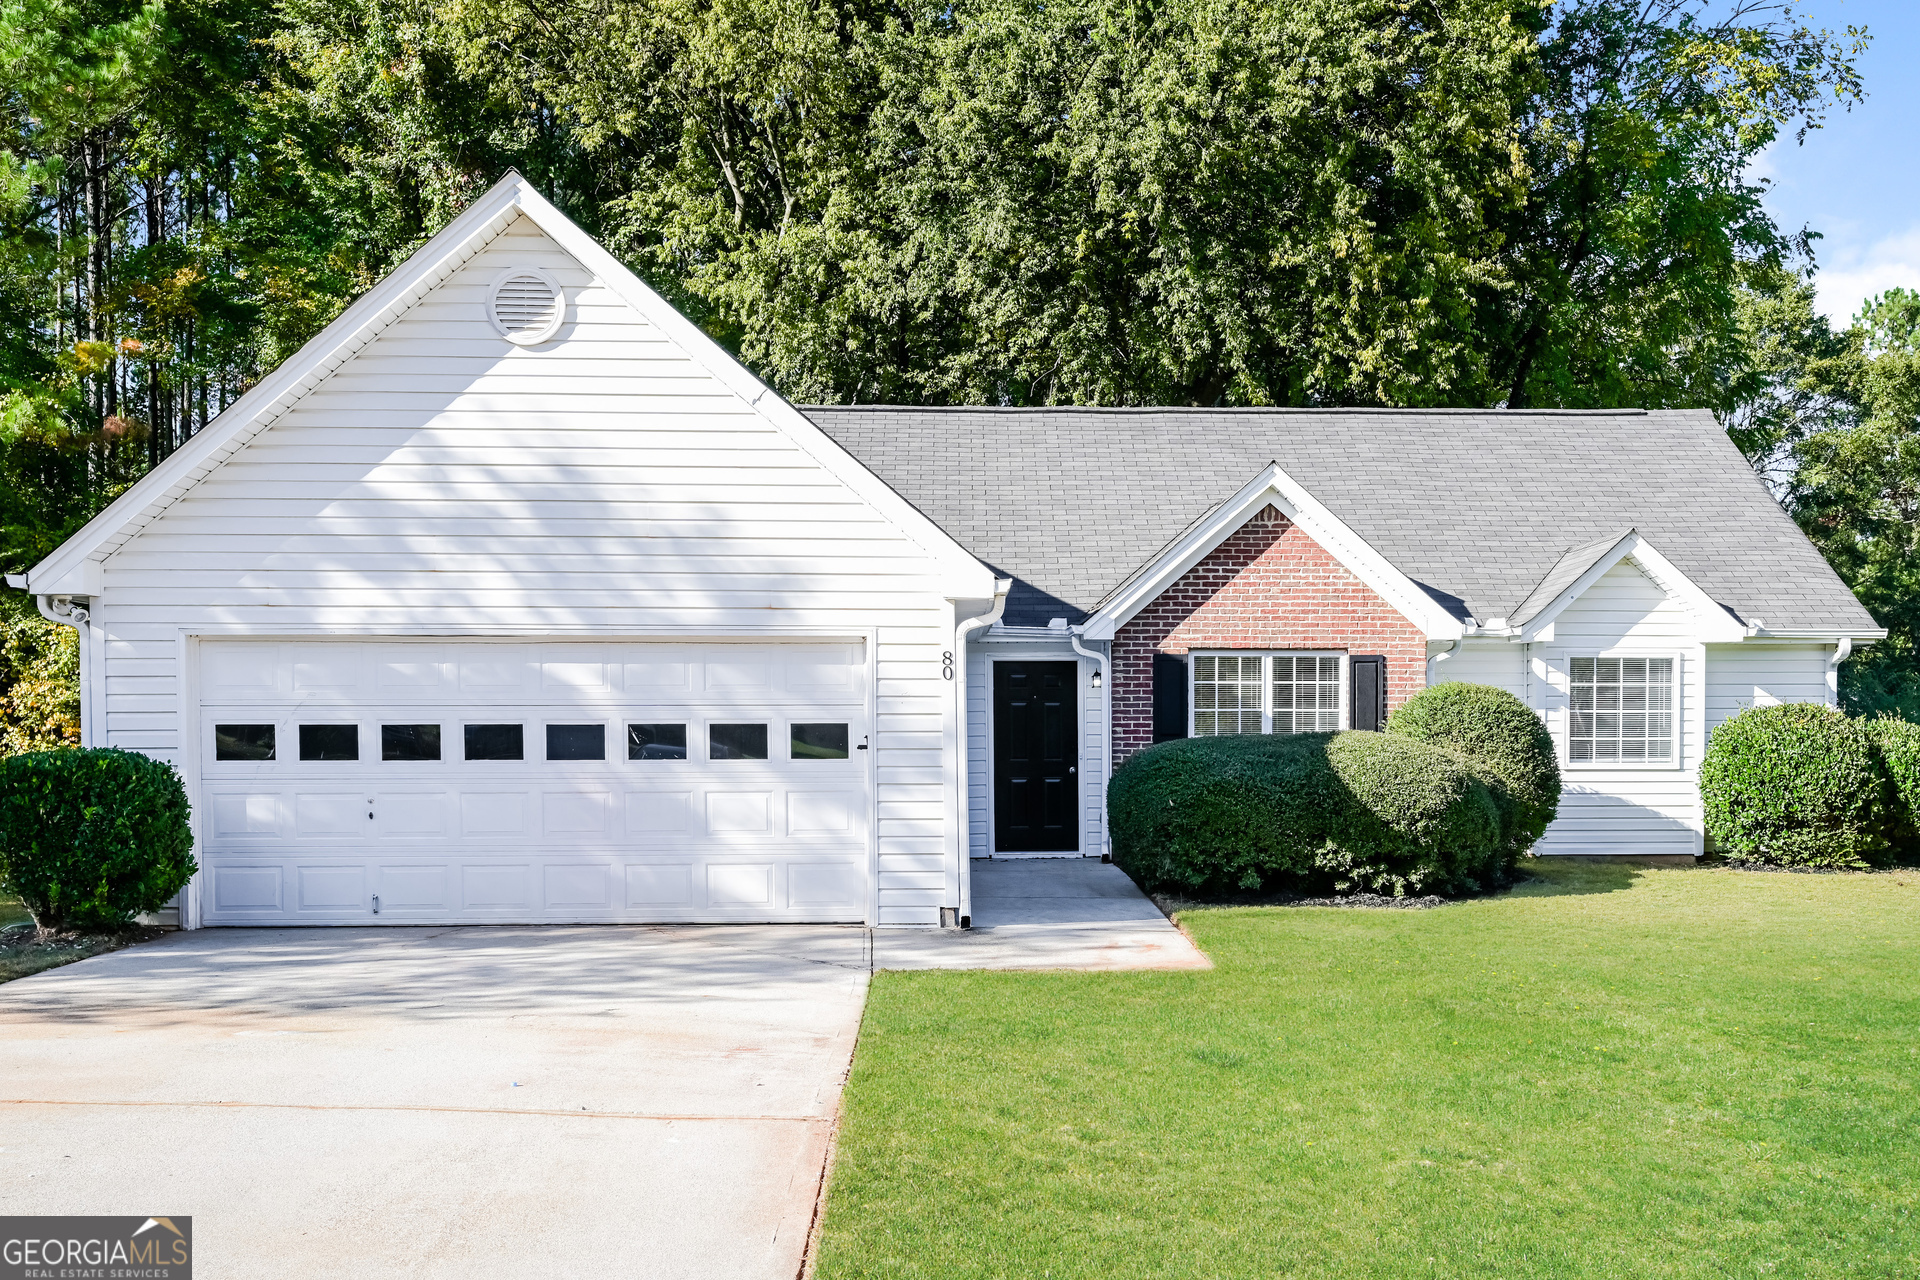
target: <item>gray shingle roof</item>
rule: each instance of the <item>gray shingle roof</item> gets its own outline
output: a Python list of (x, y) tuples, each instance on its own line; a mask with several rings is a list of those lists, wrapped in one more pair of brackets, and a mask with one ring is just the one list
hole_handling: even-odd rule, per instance
[(1077, 622), (1176, 536), (1275, 461), (1370, 544), (1457, 614), (1486, 619), (1511, 615), (1569, 552), (1633, 528), (1736, 616), (1761, 619), (1770, 630), (1872, 631), (1875, 623), (1775, 502), (1707, 411), (1467, 411), (1120, 409), (998, 409), (808, 406), (803, 412), (982, 561), (1017, 580), (1006, 621), (1034, 625), (1064, 614)]
[(1554, 564), (1509, 617), (1511, 624), (1521, 626), (1533, 619), (1598, 563), (1633, 531), (1617, 530), (1596, 541), (1569, 550)]

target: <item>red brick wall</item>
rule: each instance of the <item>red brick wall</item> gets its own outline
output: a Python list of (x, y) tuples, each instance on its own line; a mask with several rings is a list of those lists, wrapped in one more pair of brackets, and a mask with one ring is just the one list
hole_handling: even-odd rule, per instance
[(1425, 640), (1420, 630), (1271, 505), (1250, 519), (1117, 632), (1112, 652), (1115, 764), (1152, 742), (1152, 658), (1155, 653), (1183, 654), (1192, 649), (1325, 649), (1386, 656), (1389, 710), (1398, 705), (1425, 683)]

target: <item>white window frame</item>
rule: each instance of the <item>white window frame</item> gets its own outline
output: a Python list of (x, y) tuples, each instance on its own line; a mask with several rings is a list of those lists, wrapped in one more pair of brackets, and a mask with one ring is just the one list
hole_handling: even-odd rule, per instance
[(1351, 728), (1351, 653), (1346, 650), (1322, 649), (1193, 649), (1187, 654), (1188, 694), (1187, 737), (1210, 736), (1196, 733), (1197, 700), (1196, 691), (1197, 659), (1207, 657), (1260, 658), (1261, 718), (1260, 734), (1273, 734), (1272, 679), (1271, 659), (1278, 657), (1337, 658), (1339, 662), (1337, 681), (1338, 700), (1337, 729)]
[[(1560, 762), (1563, 768), (1576, 771), (1614, 772), (1644, 770), (1672, 770), (1681, 767), (1685, 724), (1683, 706), (1685, 688), (1683, 654), (1673, 650), (1587, 650), (1564, 652), (1559, 660), (1564, 664), (1564, 717), (1559, 745)], [(1574, 697), (1573, 662), (1582, 659), (1630, 659), (1669, 660), (1672, 665), (1672, 693), (1670, 747), (1667, 757), (1639, 760), (1575, 760), (1572, 753), (1573, 739)]]

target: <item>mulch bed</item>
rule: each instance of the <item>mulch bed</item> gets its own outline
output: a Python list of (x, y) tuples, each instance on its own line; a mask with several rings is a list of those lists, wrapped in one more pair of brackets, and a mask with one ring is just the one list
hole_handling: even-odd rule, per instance
[(1402, 910), (1423, 910), (1444, 906), (1458, 900), (1435, 895), (1399, 898), (1371, 893), (1357, 893), (1348, 895), (1320, 897), (1277, 894), (1197, 901), (1161, 894), (1149, 895), (1156, 905), (1169, 916), (1179, 911), (1212, 908), (1245, 906), (1320, 907)]
[(134, 926), (125, 931), (108, 934), (92, 934), (40, 929), (31, 922), (0, 928), (0, 983), (158, 938), (172, 930), (153, 926)]
[(1910, 865), (1849, 868), (1841, 867), (1796, 866), (1720, 857), (1710, 855), (1698, 864), (1704, 867), (1717, 867), (1745, 872), (1815, 875), (1875, 875), (1911, 873), (1920, 868)]

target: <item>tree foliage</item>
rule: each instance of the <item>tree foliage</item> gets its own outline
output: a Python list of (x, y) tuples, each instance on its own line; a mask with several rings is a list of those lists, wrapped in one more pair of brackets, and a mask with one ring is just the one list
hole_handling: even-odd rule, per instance
[(46, 620), (30, 608), (20, 609), (21, 596), (10, 594), (0, 605), (0, 755), (80, 746), (80, 701), (78, 693), (78, 633), (72, 628)]
[(1841, 699), (1855, 714), (1891, 714), (1920, 721), (1920, 292), (1896, 289), (1869, 300), (1847, 329), (1837, 333), (1814, 308), (1813, 290), (1804, 276), (1782, 269), (1753, 273), (1743, 291), (1739, 312), (1747, 362), (1733, 374), (1729, 430), (1795, 519), (1889, 636), (1854, 656), (1842, 669)]
[(1280, 6), (1213, 0), (575, 0), (0, 0), (0, 568), (27, 566), (203, 425), (509, 168), (517, 168), (707, 330), (793, 399), (838, 402), (1715, 407), (1874, 608), (1898, 612), (1906, 356), (1871, 339), (1813, 332), (1785, 281), (1812, 241), (1772, 222), (1750, 163), (1767, 145), (1858, 99), (1861, 32), (1828, 33), (1781, 0), (1303, 0)]

